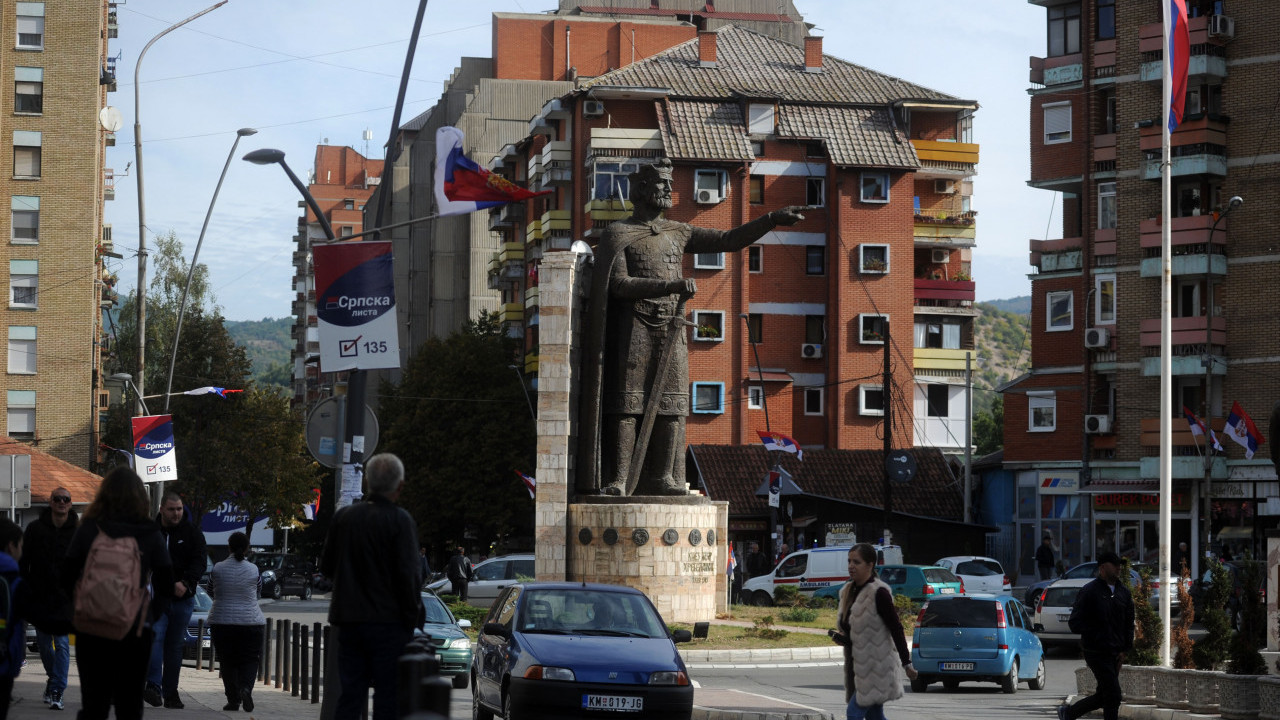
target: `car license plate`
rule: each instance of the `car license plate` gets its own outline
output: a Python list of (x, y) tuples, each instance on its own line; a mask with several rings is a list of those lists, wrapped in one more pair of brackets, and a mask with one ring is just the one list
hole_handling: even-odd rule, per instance
[(942, 662), (940, 670), (945, 671), (951, 670), (958, 671), (971, 671), (975, 669), (975, 664), (970, 662)]
[(1059, 622), (1069, 622), (1070, 614), (1057, 614), (1057, 618)]
[(630, 712), (638, 712), (643, 710), (643, 697), (601, 695), (587, 694), (582, 696), (582, 709)]
[(955, 588), (949, 587), (944, 587), (940, 589), (940, 594), (955, 594)]

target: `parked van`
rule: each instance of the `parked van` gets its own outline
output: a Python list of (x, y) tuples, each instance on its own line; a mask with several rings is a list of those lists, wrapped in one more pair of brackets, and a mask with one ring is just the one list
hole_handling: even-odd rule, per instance
[[(817, 590), (829, 586), (842, 584), (848, 580), (848, 546), (837, 546), (799, 550), (786, 556), (771, 573), (750, 579), (743, 583), (741, 595), (743, 603), (761, 606), (772, 606), (774, 589), (781, 585), (793, 585), (802, 595), (811, 596)], [(876, 545), (877, 565), (902, 564), (902, 548), (895, 545)]]

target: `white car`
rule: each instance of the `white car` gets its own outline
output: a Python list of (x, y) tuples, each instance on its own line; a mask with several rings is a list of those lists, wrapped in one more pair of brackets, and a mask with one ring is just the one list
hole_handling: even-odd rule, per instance
[(1045, 647), (1055, 644), (1065, 644), (1078, 642), (1080, 635), (1071, 631), (1068, 625), (1070, 614), (1078, 594), (1083, 587), (1094, 580), (1090, 578), (1060, 580), (1051, 584), (1037, 597), (1033, 613), (1033, 629)]
[(953, 556), (940, 559), (933, 564), (949, 570), (963, 580), (966, 594), (981, 593), (996, 595), (1006, 594), (1012, 591), (1012, 586), (1007, 575), (998, 561), (989, 557), (975, 556)]
[[(514, 554), (491, 558), (473, 566), (474, 578), (468, 585), (468, 604), (486, 609), (490, 607), (496, 598), (505, 588), (518, 582), (528, 582), (534, 578), (534, 554)], [(426, 585), (427, 588), (439, 594), (449, 593), (452, 585), (446, 577)]]

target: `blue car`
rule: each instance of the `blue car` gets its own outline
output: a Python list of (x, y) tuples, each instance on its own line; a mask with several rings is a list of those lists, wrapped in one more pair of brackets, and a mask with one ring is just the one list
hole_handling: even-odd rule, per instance
[(491, 608), (473, 650), (472, 673), (473, 717), (479, 720), (492, 720), (495, 715), (523, 720), (625, 716), (629, 720), (652, 718), (687, 720), (691, 717), (694, 689), (674, 643), (692, 639), (686, 629), (671, 634), (647, 596), (633, 588), (596, 584), (551, 582), (515, 584), (504, 589)]
[(911, 655), (912, 663), (919, 675), (911, 684), (913, 692), (925, 692), (930, 683), (941, 682), (946, 689), (953, 690), (963, 681), (996, 682), (1005, 693), (1015, 693), (1019, 683), (1025, 682), (1032, 690), (1043, 690), (1046, 685), (1046, 671), (1041, 642), (1034, 632), (1032, 619), (1020, 602), (1009, 595), (948, 595), (931, 598), (921, 609), (913, 635)]

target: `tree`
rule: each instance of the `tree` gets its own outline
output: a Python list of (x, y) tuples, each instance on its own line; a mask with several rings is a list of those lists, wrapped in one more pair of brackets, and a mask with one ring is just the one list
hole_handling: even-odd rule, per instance
[(434, 338), (423, 345), (409, 362), (400, 383), (382, 387), (383, 447), (399, 456), (406, 466), (406, 485), (400, 501), (418, 521), (420, 539), (436, 548), (465, 544), (487, 548), (490, 543), (532, 536), (533, 503), (514, 471), (533, 472), (535, 434), (522, 389), (511, 366), (517, 350), (514, 340), (505, 337), (498, 316), (486, 312), (446, 339)]
[(1003, 446), (1003, 395), (996, 394), (991, 404), (990, 411), (984, 411), (977, 413), (974, 419), (974, 437), (977, 447), (977, 455), (983, 456), (1000, 450)]

